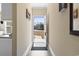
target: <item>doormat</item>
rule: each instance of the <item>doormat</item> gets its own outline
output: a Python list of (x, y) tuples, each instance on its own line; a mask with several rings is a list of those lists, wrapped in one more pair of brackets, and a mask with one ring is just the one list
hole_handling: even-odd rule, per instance
[(32, 50), (47, 50), (47, 47), (32, 47), (31, 51)]

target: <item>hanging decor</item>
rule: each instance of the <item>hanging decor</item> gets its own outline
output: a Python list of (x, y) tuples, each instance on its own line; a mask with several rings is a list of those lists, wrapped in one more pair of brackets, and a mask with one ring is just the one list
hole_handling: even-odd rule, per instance
[(26, 18), (29, 19), (30, 19), (30, 12), (29, 14), (28, 9), (26, 9)]

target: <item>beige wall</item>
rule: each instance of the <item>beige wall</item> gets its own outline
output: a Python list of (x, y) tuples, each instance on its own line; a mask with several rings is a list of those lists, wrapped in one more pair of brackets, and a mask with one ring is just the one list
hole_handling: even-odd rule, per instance
[(47, 15), (47, 8), (42, 7), (38, 8), (39, 7), (33, 7), (32, 10), (32, 14), (35, 15)]
[(31, 14), (31, 9), (32, 11), (31, 6), (31, 5), (27, 3), (27, 4), (22, 3), (24, 4), (21, 3), (19, 3), (21, 4), (17, 4), (17, 55), (23, 55), (26, 50), (31, 43), (32, 45), (32, 30), (31, 32), (32, 29), (31, 24), (32, 26), (31, 22), (32, 24), (31, 19), (26, 19), (26, 7), (28, 9)]
[(64, 9), (64, 12), (59, 12), (59, 11), (58, 7), (59, 8), (58, 4), (49, 4), (48, 10), (49, 16), (49, 44), (52, 48), (53, 52), (54, 50), (55, 55), (79, 55), (79, 36), (70, 35), (69, 32), (69, 5), (68, 7), (65, 11)]

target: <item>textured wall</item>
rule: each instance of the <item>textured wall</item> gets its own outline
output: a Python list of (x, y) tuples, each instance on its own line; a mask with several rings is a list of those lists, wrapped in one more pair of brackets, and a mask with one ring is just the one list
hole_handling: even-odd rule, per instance
[(69, 32), (69, 24), (70, 26), (69, 21), (69, 5), (68, 8), (63, 11), (64, 12), (59, 12), (59, 8), (58, 4), (49, 4), (48, 8), (49, 18), (49, 44), (52, 48), (53, 52), (54, 50), (55, 55), (65, 55), (63, 56), (68, 55), (79, 55), (79, 36), (70, 35)]
[(18, 3), (17, 6), (17, 55), (23, 55), (30, 44), (32, 44), (32, 28), (31, 24), (32, 26), (31, 22), (32, 24), (31, 20), (32, 21), (30, 17), (30, 19), (26, 19), (26, 10), (27, 8), (29, 12), (32, 13), (31, 11), (32, 9), (31, 10), (31, 5), (27, 3), (27, 4), (22, 3), (24, 4), (20, 3)]

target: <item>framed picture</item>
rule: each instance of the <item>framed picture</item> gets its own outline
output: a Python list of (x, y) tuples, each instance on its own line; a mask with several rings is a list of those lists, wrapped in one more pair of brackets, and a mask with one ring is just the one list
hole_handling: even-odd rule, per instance
[[(79, 15), (78, 11), (79, 4), (75, 3), (70, 3), (70, 34), (74, 35), (79, 36), (79, 18), (78, 15), (79, 17), (78, 13)], [(78, 7), (76, 7), (77, 5)]]
[(74, 10), (73, 13), (73, 18), (76, 19), (78, 18), (78, 8)]
[(59, 3), (59, 12), (65, 8), (67, 8), (67, 3)]

